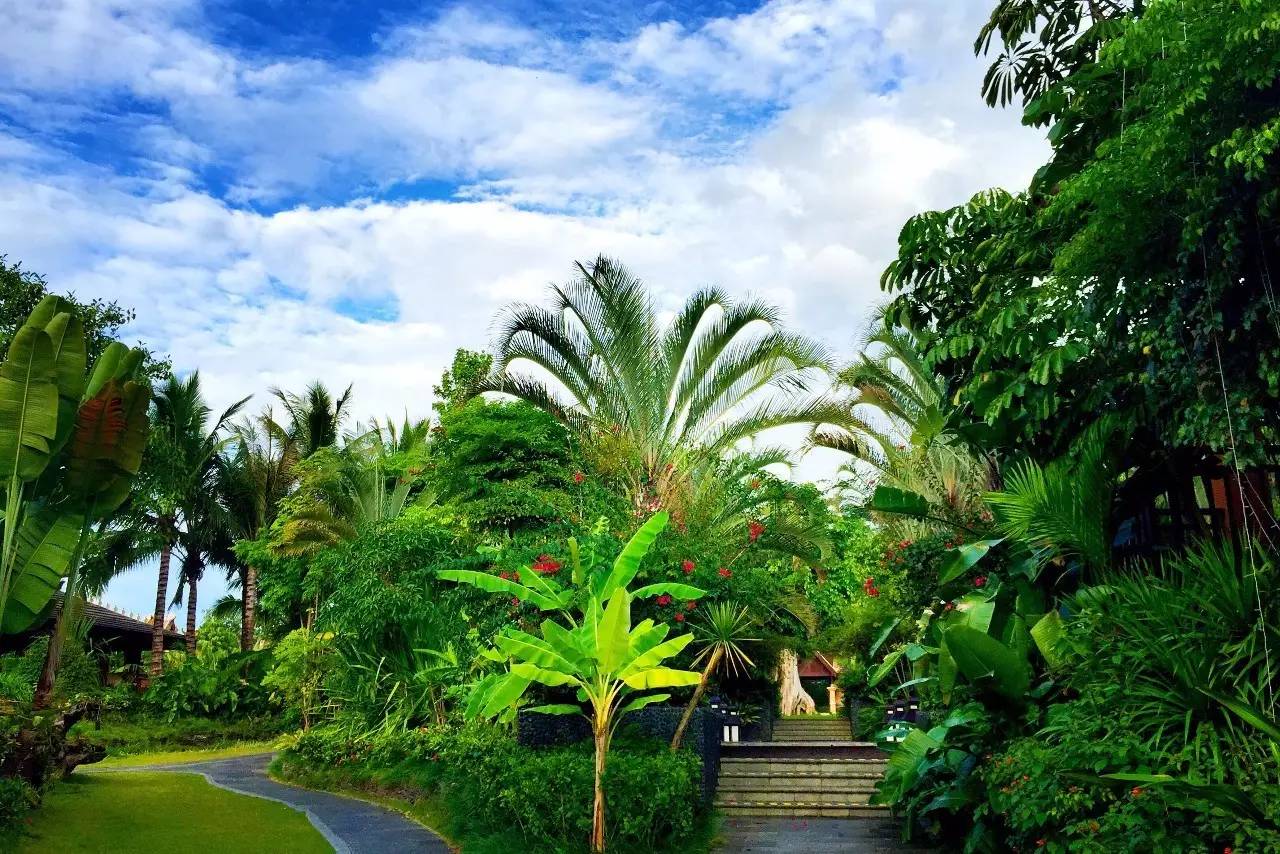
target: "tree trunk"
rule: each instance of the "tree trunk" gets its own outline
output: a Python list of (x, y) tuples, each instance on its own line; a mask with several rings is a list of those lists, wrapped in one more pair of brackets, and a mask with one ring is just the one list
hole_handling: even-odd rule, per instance
[(256, 569), (252, 566), (246, 566), (242, 586), (242, 612), (241, 649), (243, 653), (249, 651), (253, 648), (256, 611)]
[(605, 795), (603, 787), (603, 781), (609, 745), (609, 734), (608, 721), (596, 721), (594, 739), (595, 747), (593, 821), (591, 847), (593, 854), (600, 854), (605, 851)]
[(74, 574), (69, 580), (67, 589), (52, 633), (50, 637), (45, 660), (33, 699), (33, 705), (36, 710), (48, 708), (51, 702), (58, 668), (62, 653), (68, 624), (74, 601), (72, 589), (74, 582)]
[(800, 680), (797, 655), (793, 650), (787, 649), (782, 652), (779, 659), (778, 672), (779, 689), (781, 696), (781, 715), (810, 714), (816, 712), (816, 703), (804, 689)]
[(150, 674), (153, 677), (159, 676), (163, 669), (164, 639), (164, 626), (167, 597), (167, 589), (172, 549), (172, 542), (165, 542), (161, 550), (155, 610), (153, 617)]
[(700, 700), (704, 693), (710, 678), (720, 662), (723, 652), (720, 647), (716, 647), (711, 656), (702, 674), (699, 682), (684, 712), (673, 737), (670, 749), (674, 752), (680, 748), (683, 737)]
[(187, 579), (187, 606), (186, 629), (186, 646), (188, 654), (195, 655), (197, 647), (197, 579), (193, 576)]

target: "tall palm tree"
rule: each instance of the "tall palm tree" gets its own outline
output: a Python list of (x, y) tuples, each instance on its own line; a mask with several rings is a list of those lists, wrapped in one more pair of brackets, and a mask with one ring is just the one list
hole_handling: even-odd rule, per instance
[(210, 425), (211, 411), (203, 399), (198, 372), (194, 372), (184, 380), (170, 376), (155, 397), (153, 426), (148, 451), (150, 463), (147, 481), (151, 490), (142, 521), (157, 537), (160, 559), (152, 634), (151, 674), (158, 675), (163, 667), (163, 638), (170, 565), (174, 549), (183, 534), (197, 529), (206, 522), (203, 511), (208, 510), (208, 495), (213, 490), (218, 457), (223, 441), (222, 431), (248, 399), (243, 399), (229, 407)]
[[(220, 486), (219, 490), (228, 512), (230, 529), (234, 539), (255, 540), (274, 523), (282, 502), (295, 487), (297, 479), (295, 468), (299, 457), (298, 445), (290, 430), (278, 423), (268, 409), (254, 417), (242, 420), (235, 428), (229, 452), (222, 456), (219, 474)], [(237, 561), (227, 579), (240, 589), (241, 647), (244, 652), (252, 648), (256, 619), (257, 589), (257, 567)]]
[(304, 460), (323, 448), (337, 446), (351, 399), (352, 385), (348, 386), (336, 400), (322, 382), (318, 380), (311, 383), (302, 394), (286, 392), (279, 388), (272, 388), (271, 392), (282, 404), (289, 418), (289, 433), (297, 447), (299, 457)]
[(758, 628), (758, 622), (751, 614), (749, 608), (734, 602), (725, 601), (712, 603), (705, 611), (705, 617), (695, 623), (695, 643), (702, 645), (692, 664), (704, 664), (699, 681), (674, 734), (671, 744), (672, 752), (679, 749), (684, 734), (710, 679), (722, 664), (733, 674), (754, 665), (744, 649), (746, 644), (760, 641), (760, 637), (748, 636)]
[[(782, 329), (778, 310), (760, 301), (733, 302), (717, 287), (697, 291), (665, 328), (644, 285), (617, 261), (600, 256), (589, 265), (577, 264), (578, 275), (565, 285), (551, 287), (551, 307), (515, 304), (499, 315), (496, 374), (482, 390), (505, 392), (539, 406), (571, 426), (609, 438), (623, 456), (628, 490), (639, 513), (663, 505), (673, 489), (740, 443), (776, 426), (823, 423), (838, 412), (829, 400), (807, 394), (828, 369), (828, 359), (821, 345)], [(527, 365), (540, 369), (537, 374), (522, 370)]]

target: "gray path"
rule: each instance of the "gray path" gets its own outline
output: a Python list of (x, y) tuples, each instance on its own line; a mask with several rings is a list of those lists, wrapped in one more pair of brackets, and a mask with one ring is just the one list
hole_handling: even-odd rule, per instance
[(884, 854), (925, 850), (910, 848), (899, 840), (899, 824), (875, 819), (772, 818), (731, 818), (725, 820), (721, 834), (722, 844), (717, 850), (726, 854), (844, 854)]
[(423, 852), (427, 854), (447, 854), (451, 850), (444, 841), (421, 825), (392, 810), (352, 798), (290, 786), (271, 780), (265, 772), (271, 758), (270, 753), (242, 757), (177, 765), (103, 769), (103, 773), (110, 771), (146, 770), (199, 773), (213, 784), (225, 789), (280, 802), (304, 812), (315, 827), (334, 846), (336, 854), (397, 854), (401, 852)]

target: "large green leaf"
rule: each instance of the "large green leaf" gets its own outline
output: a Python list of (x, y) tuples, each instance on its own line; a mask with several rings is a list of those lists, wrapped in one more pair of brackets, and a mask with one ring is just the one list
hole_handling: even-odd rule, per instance
[(630, 592), (635, 600), (665, 594), (677, 599), (696, 600), (706, 595), (706, 591), (686, 584), (675, 582), (660, 582), (640, 587)]
[(624, 665), (619, 674), (619, 678), (624, 678), (640, 670), (655, 666), (661, 662), (676, 655), (682, 651), (693, 638), (693, 634), (684, 634), (668, 640), (632, 656)]
[(597, 632), (597, 642), (596, 657), (602, 670), (607, 673), (616, 673), (626, 661), (630, 650), (630, 597), (625, 589), (618, 587), (611, 596), (601, 618)]
[(949, 551), (946, 559), (939, 570), (938, 584), (946, 584), (960, 577), (984, 558), (993, 547), (1003, 542), (1003, 538), (978, 541), (962, 545)]
[(873, 658), (898, 625), (900, 621), (898, 617), (890, 617), (881, 626), (876, 637), (867, 654), (869, 658)]
[(441, 570), (436, 575), (440, 579), (472, 585), (486, 592), (495, 592), (508, 594), (520, 600), (530, 602), (542, 610), (560, 610), (559, 601), (539, 593), (519, 583), (490, 574), (471, 570)]
[(1025, 657), (1020, 655), (991, 636), (966, 626), (954, 626), (946, 630), (945, 635), (947, 646), (960, 672), (973, 682), (989, 683), (999, 695), (1016, 702), (1023, 702), (1030, 683), (1030, 669)]
[(904, 653), (906, 648), (898, 648), (887, 654), (880, 664), (875, 667), (868, 676), (868, 687), (874, 687), (880, 683), (892, 670)]
[(698, 684), (701, 678), (700, 673), (660, 667), (656, 667), (631, 674), (622, 680), (626, 685), (637, 690), (646, 690), (656, 688), (681, 687), (688, 687)]
[(8, 599), (0, 626), (0, 633), (10, 634), (24, 631), (33, 625), (46, 608), (68, 572), (82, 533), (81, 518), (48, 510), (27, 514), (17, 534), (16, 556)]
[(671, 695), (666, 693), (658, 693), (660, 694), (647, 695), (635, 698), (630, 701), (621, 707), (618, 712), (619, 717), (629, 712), (638, 710), (652, 704), (663, 702), (669, 699)]
[(1030, 634), (1041, 654), (1050, 667), (1056, 669), (1062, 667), (1066, 660), (1065, 637), (1065, 629), (1064, 624), (1057, 610), (1046, 613), (1030, 628)]
[(69, 310), (71, 305), (65, 304), (64, 310), (57, 314), (43, 327), (50, 338), (55, 368), (55, 380), (59, 395), (58, 434), (55, 443), (55, 450), (63, 445), (74, 428), (77, 410), (80, 405), (85, 385), (85, 373), (87, 358), (82, 323)]
[(488, 718), (494, 717), (513, 705), (521, 698), (532, 682), (532, 679), (510, 672), (501, 676), (494, 682), (488, 685), (481, 703), (479, 717)]
[(581, 714), (583, 710), (579, 707), (571, 704), (547, 704), (527, 708), (527, 711), (544, 714), (555, 715), (560, 715)]
[(916, 493), (888, 486), (878, 486), (875, 490), (870, 501), (867, 505), (868, 509), (877, 512), (895, 515), (903, 515), (918, 518), (927, 517), (930, 513), (930, 506), (928, 500), (923, 496)]
[(666, 511), (660, 511), (648, 519), (630, 539), (616, 559), (612, 569), (598, 592), (600, 600), (608, 600), (618, 589), (627, 587), (636, 576), (640, 563), (647, 554), (657, 537), (665, 528), (670, 517)]
[(576, 685), (580, 682), (574, 675), (540, 667), (527, 662), (521, 662), (511, 666), (510, 672), (517, 677), (552, 687), (557, 687), (567, 685)]
[(7, 481), (16, 474), (22, 480), (30, 481), (38, 477), (48, 463), (57, 431), (58, 395), (51, 342), (45, 330), (26, 325), (19, 329), (13, 338), (6, 358), (0, 368), (0, 480)]
[(957, 664), (948, 647), (945, 632), (939, 647), (937, 662), (937, 669), (940, 692), (944, 703), (950, 704), (952, 695), (958, 672)]
[(561, 651), (556, 649), (552, 642), (534, 637), (526, 633), (513, 631), (507, 634), (496, 636), (494, 640), (495, 646), (506, 655), (539, 667), (552, 669), (564, 673), (574, 673), (576, 669), (572, 661)]

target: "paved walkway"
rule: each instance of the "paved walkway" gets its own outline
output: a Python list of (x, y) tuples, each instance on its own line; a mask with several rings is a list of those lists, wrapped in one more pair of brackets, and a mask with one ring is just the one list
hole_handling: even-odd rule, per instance
[(872, 819), (776, 818), (743, 818), (726, 819), (721, 833), (722, 845), (716, 850), (725, 854), (857, 854), (886, 854), (925, 850), (910, 848), (900, 841), (898, 823)]
[[(444, 841), (423, 826), (392, 810), (352, 798), (300, 788), (276, 782), (267, 776), (266, 769), (271, 759), (270, 753), (249, 756), (176, 765), (137, 766), (103, 769), (101, 773), (121, 771), (172, 771), (201, 774), (212, 784), (231, 791), (281, 802), (304, 813), (316, 828), (334, 847), (336, 854), (387, 854), (391, 852), (422, 852), (426, 854), (447, 854), (451, 850)], [(211, 850), (217, 848), (211, 839)]]

